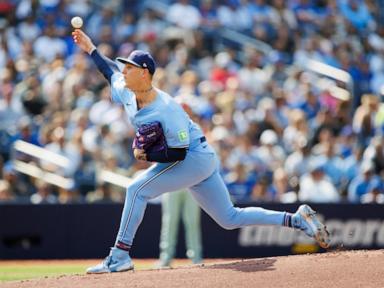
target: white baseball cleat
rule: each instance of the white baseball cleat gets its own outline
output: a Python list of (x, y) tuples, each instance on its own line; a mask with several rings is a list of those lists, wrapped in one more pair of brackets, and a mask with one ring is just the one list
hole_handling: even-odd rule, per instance
[(117, 248), (113, 247), (110, 253), (103, 261), (103, 262), (96, 265), (88, 268), (86, 271), (87, 274), (99, 274), (104, 273), (121, 272), (135, 269), (133, 263), (128, 253), (128, 252), (121, 250)]
[(299, 229), (306, 233), (309, 236), (315, 238), (319, 245), (323, 248), (328, 248), (330, 245), (330, 237), (325, 225), (322, 224), (318, 219), (314, 210), (308, 205), (305, 204), (300, 206), (296, 212), (292, 216), (292, 226), (297, 229)]

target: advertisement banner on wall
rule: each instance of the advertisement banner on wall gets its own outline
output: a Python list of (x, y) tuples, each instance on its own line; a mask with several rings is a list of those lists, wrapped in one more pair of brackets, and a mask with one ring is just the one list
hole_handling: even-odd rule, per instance
[[(104, 257), (108, 250), (114, 242), (119, 225), (122, 208), (120, 204), (78, 204), (74, 205), (0, 205), (0, 255), (2, 259), (36, 259), (99, 258)], [(315, 252), (325, 252), (313, 240), (300, 231), (276, 226), (249, 226), (233, 230), (224, 230), (206, 214), (202, 213), (202, 229), (203, 253), (205, 258), (247, 258), (266, 257)], [(332, 242), (329, 251), (349, 249), (375, 249), (384, 248), (384, 205), (321, 204), (311, 205), (318, 212), (318, 216), (323, 220), (331, 235)], [(161, 205), (148, 205), (144, 219), (136, 234), (131, 253), (134, 258), (157, 258), (159, 253), (159, 242), (161, 211)], [(253, 203), (240, 206), (260, 206), (267, 209), (292, 212), (296, 210), (299, 204), (267, 204)], [(179, 236), (176, 257), (181, 258), (185, 257), (185, 240), (183, 226), (180, 222)]]

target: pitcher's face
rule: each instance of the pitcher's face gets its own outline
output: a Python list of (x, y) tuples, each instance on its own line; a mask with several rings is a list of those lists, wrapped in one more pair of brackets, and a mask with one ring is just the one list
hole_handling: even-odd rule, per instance
[(132, 90), (136, 90), (137, 88), (141, 86), (143, 81), (149, 72), (147, 69), (141, 68), (136, 66), (132, 64), (126, 63), (122, 73), (125, 79), (126, 87)]

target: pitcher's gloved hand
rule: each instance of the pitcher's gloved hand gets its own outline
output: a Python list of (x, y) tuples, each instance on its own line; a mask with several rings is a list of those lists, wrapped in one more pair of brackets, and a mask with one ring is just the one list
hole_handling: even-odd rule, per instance
[[(140, 126), (136, 134), (135, 138), (133, 142), (133, 147), (134, 151), (137, 150), (142, 150), (146, 153), (153, 152), (158, 152), (167, 149), (167, 146), (164, 134), (164, 132), (160, 123), (161, 122), (155, 122), (147, 123)], [(143, 158), (142, 156), (143, 152), (138, 151), (134, 152), (136, 160), (137, 159), (136, 154), (141, 158)], [(142, 160), (144, 159), (139, 159)]]

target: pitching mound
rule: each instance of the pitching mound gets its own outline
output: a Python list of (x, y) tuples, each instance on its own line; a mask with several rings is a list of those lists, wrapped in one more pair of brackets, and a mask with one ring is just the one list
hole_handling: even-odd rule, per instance
[(25, 288), (37, 287), (41, 288), (48, 287), (66, 288), (81, 287), (103, 288), (108, 287), (176, 287), (190, 288), (207, 287), (261, 287), (265, 288), (272, 287), (299, 287), (303, 288), (328, 287), (348, 288), (357, 287), (384, 287), (383, 269), (384, 265), (384, 249), (374, 251), (353, 251), (306, 255), (267, 258), (194, 266), (188, 266), (175, 269), (168, 269), (133, 271), (118, 273), (98, 275), (85, 275), (65, 276), (5, 283), (1, 287), (13, 288), (20, 287)]

